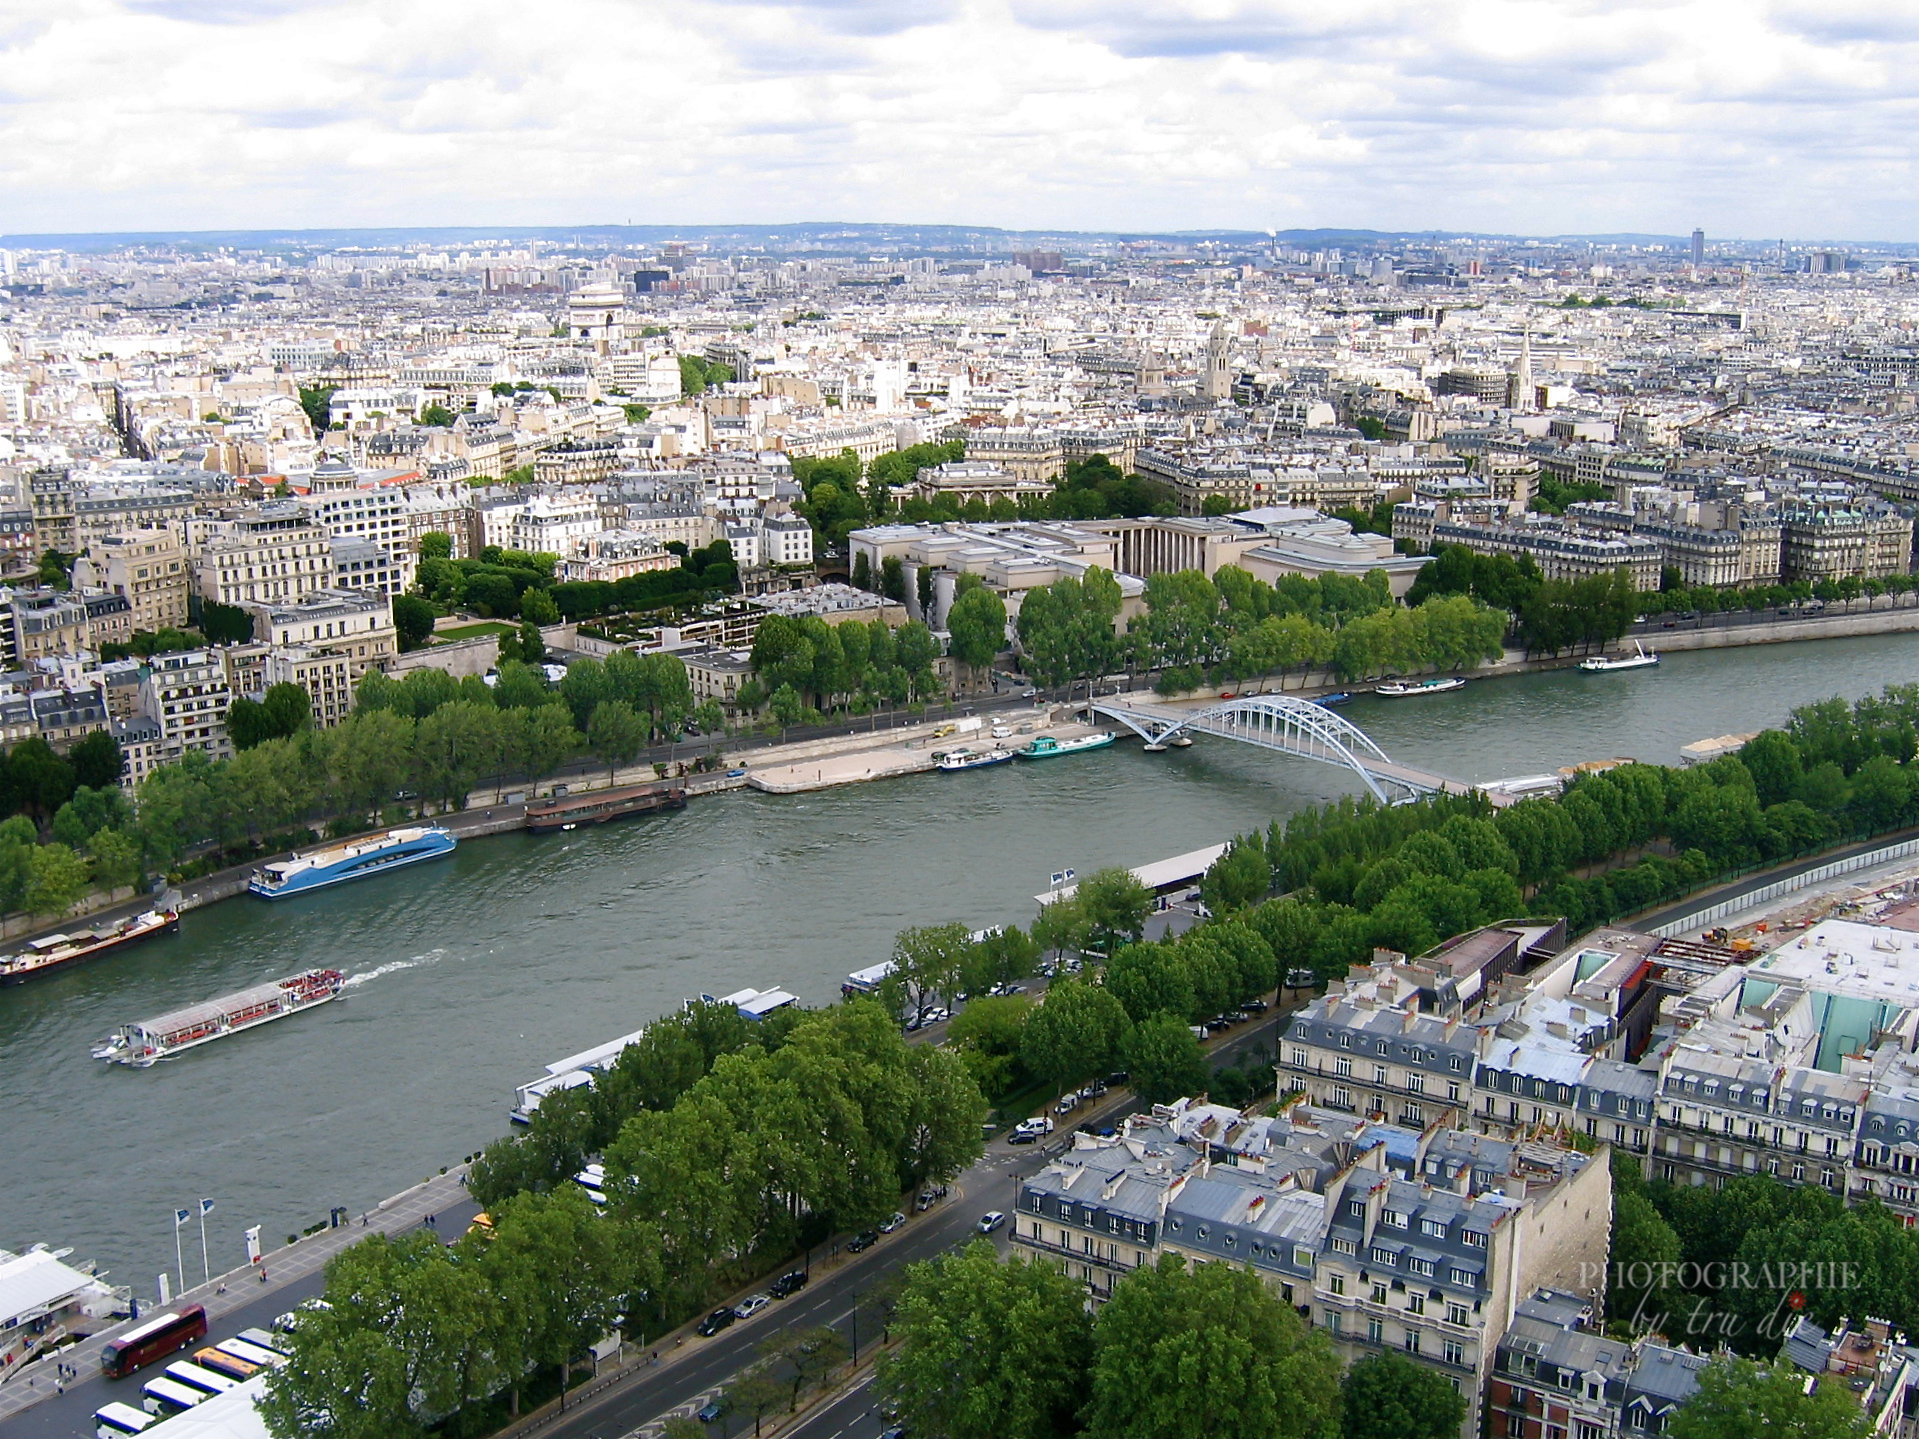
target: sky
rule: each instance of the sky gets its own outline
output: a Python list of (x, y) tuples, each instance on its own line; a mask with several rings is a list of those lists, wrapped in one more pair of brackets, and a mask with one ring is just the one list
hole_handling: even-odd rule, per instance
[(0, 0), (0, 233), (375, 225), (670, 224), (878, 221), (1120, 231), (1338, 226), (1544, 234), (1640, 231), (1804, 240), (1919, 240), (1919, 4), (1898, 0), (797, 0)]

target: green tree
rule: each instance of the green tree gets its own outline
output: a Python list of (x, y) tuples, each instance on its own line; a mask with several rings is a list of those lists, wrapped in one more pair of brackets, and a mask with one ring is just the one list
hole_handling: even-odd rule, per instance
[(1153, 896), (1131, 871), (1116, 866), (1099, 870), (1079, 883), (1075, 898), (1090, 928), (1090, 944), (1105, 954), (1111, 954), (1118, 942), (1137, 941), (1141, 937), (1146, 919), (1152, 908)]
[(424, 426), (445, 428), (453, 425), (458, 417), (454, 412), (437, 402), (429, 402), (419, 412), (419, 423)]
[(1070, 1431), (1083, 1398), (1092, 1345), (1083, 1287), (1049, 1262), (998, 1261), (991, 1244), (978, 1240), (965, 1249), (910, 1266), (891, 1326), (898, 1347), (881, 1361), (876, 1391), (896, 1406), (907, 1433), (945, 1436), (949, 1439), (1048, 1439)]
[(124, 770), (124, 759), (119, 745), (108, 732), (101, 730), (88, 734), (70, 748), (66, 758), (72, 770), (76, 786), (100, 789), (117, 786)]
[(1247, 907), (1264, 899), (1270, 891), (1271, 871), (1262, 846), (1255, 835), (1251, 840), (1242, 839), (1236, 842), (1208, 870), (1202, 881), (1202, 898), (1215, 913), (1226, 913)]
[(201, 606), (199, 627), (210, 644), (237, 644), (253, 640), (253, 615), (246, 610), (236, 606), (229, 606), (206, 600)]
[(506, 1311), (505, 1324), (515, 1334), (526, 1358), (534, 1363), (561, 1367), (564, 1380), (593, 1343), (612, 1331), (620, 1317), (628, 1282), (625, 1248), (618, 1228), (601, 1217), (577, 1185), (563, 1185), (549, 1194), (518, 1196), (494, 1214), (495, 1235), (485, 1248), (481, 1262)]
[(1656, 1281), (1642, 1286), (1624, 1282), (1638, 1275), (1657, 1275), (1662, 1265), (1679, 1262), (1683, 1257), (1679, 1237), (1645, 1194), (1636, 1159), (1615, 1151), (1614, 1175), (1630, 1170), (1630, 1177), (1616, 1179), (1609, 1259), (1611, 1280), (1607, 1290), (1607, 1317), (1611, 1322), (1629, 1325), (1637, 1332), (1660, 1327), (1660, 1318), (1665, 1312), (1663, 1289)]
[(62, 915), (87, 891), (88, 863), (64, 844), (50, 843), (38, 846), (32, 852), (29, 877), (24, 902), (25, 909), (33, 915)]
[(418, 595), (402, 594), (392, 600), (392, 611), (400, 649), (406, 652), (421, 647), (432, 635), (437, 615), (436, 607)]
[(1466, 1412), (1466, 1399), (1441, 1374), (1389, 1350), (1365, 1357), (1348, 1369), (1341, 1383), (1341, 1439), (1456, 1439)]
[(1131, 1087), (1146, 1103), (1165, 1103), (1182, 1096), (1196, 1095), (1206, 1090), (1209, 1071), (1202, 1046), (1183, 1016), (1163, 1013), (1134, 1025), (1121, 1050)]
[(1671, 1439), (1750, 1439), (1757, 1434), (1779, 1439), (1862, 1439), (1870, 1430), (1859, 1402), (1844, 1383), (1821, 1380), (1809, 1393), (1807, 1375), (1782, 1360), (1766, 1366), (1738, 1358), (1716, 1360), (1698, 1372), (1697, 1387), (1672, 1416), (1666, 1430)]
[(609, 783), (613, 779), (620, 765), (632, 763), (644, 749), (647, 737), (647, 725), (625, 701), (609, 700), (599, 704), (594, 710), (586, 731), (587, 742), (593, 753), (609, 766)]
[(964, 925), (955, 924), (910, 928), (897, 934), (892, 957), (893, 969), (882, 984), (883, 1004), (891, 1000), (891, 1012), (902, 1015), (910, 1011), (918, 1020), (938, 997), (951, 1005), (959, 992), (962, 973), (972, 953), (969, 934)]
[(955, 658), (977, 670), (989, 667), (1006, 642), (1006, 609), (1001, 597), (982, 586), (969, 589), (955, 600), (948, 613), (947, 626), (952, 638), (951, 653)]
[(1251, 1271), (1213, 1262), (1189, 1268), (1181, 1257), (1167, 1254), (1154, 1266), (1136, 1269), (1117, 1285), (1096, 1322), (1090, 1400), (1083, 1412), (1088, 1439), (1188, 1439), (1195, 1434), (1227, 1439), (1319, 1439), (1336, 1429), (1339, 1410), (1339, 1363), (1323, 1330), (1308, 1331), (1291, 1309)]
[(1021, 1056), (1028, 1069), (1047, 1080), (1058, 1093), (1079, 1082), (1112, 1070), (1120, 1057), (1130, 1023), (1122, 1005), (1102, 987), (1083, 980), (1061, 979), (1050, 986), (1043, 1001), (1029, 1017), (1022, 1038)]
[(447, 532), (432, 531), (421, 534), (417, 547), (419, 558), (423, 560), (430, 559), (447, 560), (451, 559), (453, 546), (452, 537)]

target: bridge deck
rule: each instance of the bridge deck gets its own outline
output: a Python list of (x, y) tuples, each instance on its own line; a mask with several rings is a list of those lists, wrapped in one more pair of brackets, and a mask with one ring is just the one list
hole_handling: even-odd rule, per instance
[[(1331, 747), (1309, 738), (1290, 742), (1286, 731), (1263, 726), (1258, 715), (1235, 713), (1184, 713), (1145, 705), (1093, 705), (1094, 710), (1125, 723), (1137, 731), (1162, 734), (1177, 730), (1226, 738), (1291, 755), (1356, 768), (1375, 779), (1410, 791), (1456, 795), (1484, 794), (1496, 808), (1514, 803), (1514, 797), (1414, 766), (1392, 761), (1381, 755), (1350, 746), (1336, 754)], [(1353, 726), (1347, 731), (1370, 745)], [(1256, 723), (1240, 724), (1240, 719), (1252, 719)]]

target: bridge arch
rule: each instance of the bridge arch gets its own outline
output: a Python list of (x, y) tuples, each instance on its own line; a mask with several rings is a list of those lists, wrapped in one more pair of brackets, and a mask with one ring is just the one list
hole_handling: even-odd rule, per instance
[(1351, 769), (1381, 803), (1391, 803), (1390, 785), (1415, 794), (1425, 787), (1409, 782), (1404, 773), (1364, 731), (1335, 712), (1309, 700), (1283, 695), (1242, 696), (1181, 716), (1094, 700), (1087, 708), (1122, 725), (1150, 744), (1162, 744), (1181, 732), (1203, 733), (1242, 741), (1294, 756)]

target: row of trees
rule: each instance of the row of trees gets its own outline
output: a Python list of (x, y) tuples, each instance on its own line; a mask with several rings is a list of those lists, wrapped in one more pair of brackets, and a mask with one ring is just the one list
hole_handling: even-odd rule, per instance
[(1028, 592), (1021, 605), (1017, 629), (1028, 673), (1050, 686), (1118, 671), (1160, 671), (1159, 687), (1169, 693), (1193, 688), (1205, 681), (1266, 681), (1276, 674), (1328, 667), (1348, 678), (1467, 667), (1501, 655), (1506, 616), (1466, 596), (1433, 596), (1412, 610), (1397, 605), (1382, 570), (1360, 578), (1286, 576), (1271, 585), (1229, 565), (1210, 578), (1198, 570), (1154, 575), (1147, 580), (1145, 613), (1133, 620), (1123, 636), (1114, 630), (1123, 597), (1113, 576), (1099, 569)]
[(1189, 1265), (1174, 1255), (1124, 1276), (1096, 1315), (1087, 1309), (1084, 1286), (1050, 1262), (998, 1261), (989, 1245), (979, 1242), (961, 1251), (910, 1267), (890, 1325), (898, 1347), (882, 1360), (877, 1391), (896, 1407), (906, 1432), (956, 1439), (1048, 1439), (1081, 1433), (1092, 1439), (1185, 1439), (1201, 1433), (1227, 1439), (1454, 1439), (1465, 1414), (1465, 1401), (1442, 1376), (1391, 1353), (1365, 1359), (1345, 1372), (1325, 1332), (1311, 1329), (1251, 1271), (1220, 1263)]
[(756, 677), (744, 687), (736, 703), (749, 711), (769, 703), (775, 720), (784, 725), (798, 723), (811, 712), (844, 711), (863, 714), (880, 703), (900, 704), (938, 692), (939, 682), (934, 667), (940, 649), (930, 630), (920, 621), (909, 621), (894, 629), (880, 620), (831, 624), (817, 616), (769, 615), (760, 623), (749, 658)]
[[(1247, 919), (1271, 945), (1280, 968), (1304, 967), (1330, 979), (1380, 946), (1415, 955), (1456, 932), (1526, 913), (1565, 917), (1575, 932), (1654, 906), (1724, 875), (1826, 848), (1843, 837), (1882, 833), (1919, 823), (1919, 686), (1894, 686), (1851, 705), (1837, 699), (1795, 709), (1785, 729), (1763, 732), (1736, 755), (1685, 770), (1636, 763), (1576, 778), (1559, 797), (1528, 800), (1493, 813), (1478, 797), (1433, 797), (1416, 804), (1386, 807), (1350, 799), (1298, 812), (1285, 824), (1239, 839), (1205, 879), (1207, 901), (1221, 914), (1254, 905)], [(1261, 905), (1274, 889), (1288, 897)]]
[[(423, 601), (442, 613), (464, 607), (491, 618), (519, 618), (539, 626), (615, 613), (697, 603), (737, 592), (739, 582), (730, 544), (722, 539), (693, 552), (675, 541), (666, 547), (680, 556), (679, 565), (614, 581), (555, 581), (557, 557), (487, 546), (477, 558), (452, 559), (450, 536), (431, 532), (421, 538), (415, 585), (402, 634), (413, 644), (424, 638), (418, 626), (418, 604)], [(402, 606), (396, 603), (396, 625), (402, 621)]]
[[(329, 1265), (326, 1295), (333, 1308), (294, 1333), (292, 1362), (271, 1381), (268, 1417), (275, 1434), (343, 1439), (395, 1434), (483, 1432), (497, 1418), (498, 1400), (537, 1371), (566, 1365), (619, 1323), (636, 1338), (670, 1329), (749, 1277), (790, 1258), (801, 1244), (883, 1220), (910, 1187), (951, 1178), (978, 1156), (985, 1103), (954, 1055), (926, 1046), (910, 1047), (876, 1003), (860, 1001), (750, 1027), (730, 1007), (703, 1005), (656, 1023), (593, 1090), (556, 1092), (540, 1104), (528, 1135), (494, 1144), (474, 1165), (469, 1188), (496, 1219), (496, 1238), (469, 1236), (447, 1249), (431, 1239), (363, 1241)], [(605, 1212), (596, 1215), (568, 1177), (602, 1144), (607, 1172)]]

